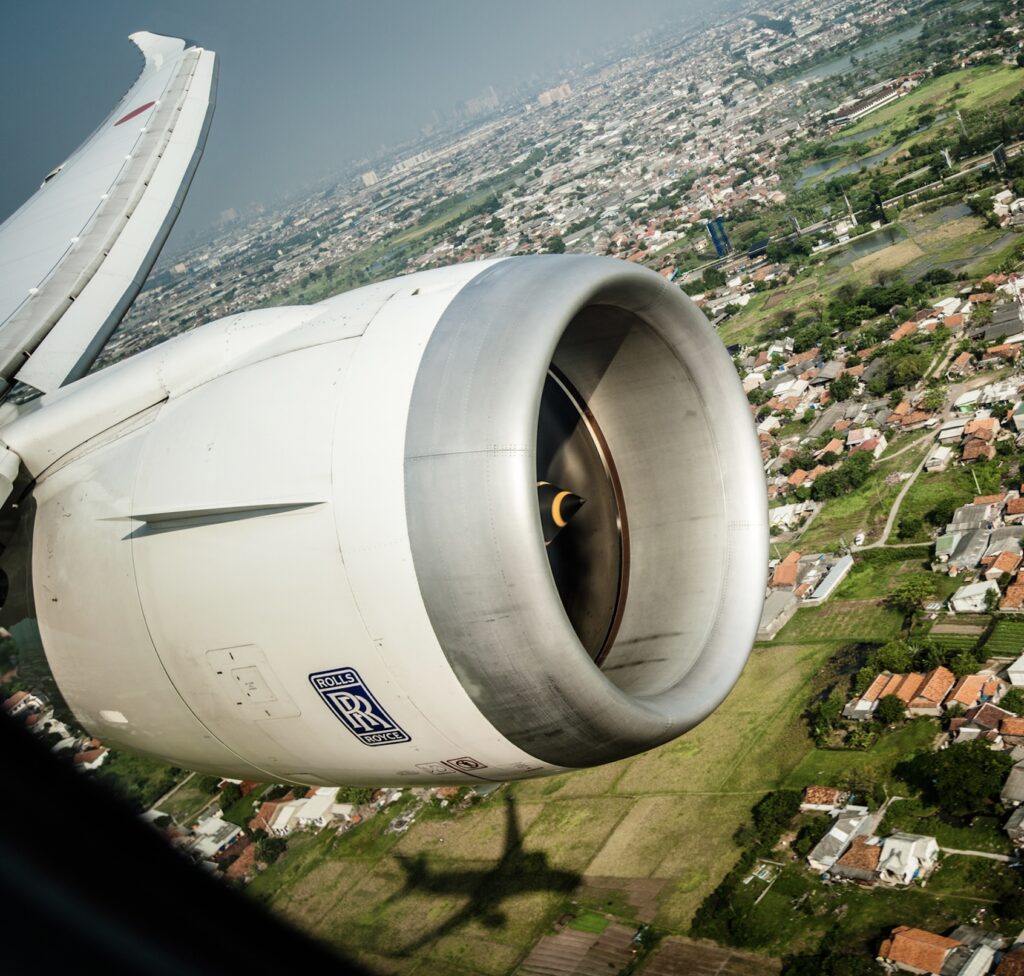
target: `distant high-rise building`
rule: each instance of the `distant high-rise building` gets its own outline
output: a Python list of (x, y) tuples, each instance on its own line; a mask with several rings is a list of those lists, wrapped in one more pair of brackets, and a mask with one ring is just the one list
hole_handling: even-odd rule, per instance
[(568, 98), (572, 94), (571, 86), (567, 83), (563, 83), (559, 85), (541, 92), (538, 96), (538, 104), (543, 107)]
[(379, 182), (376, 172), (371, 170), (364, 173), (360, 177), (364, 187), (367, 188), (371, 187)]
[(718, 216), (706, 222), (706, 227), (710, 238), (715, 247), (718, 257), (724, 257), (732, 251), (732, 247), (725, 230), (724, 221), (724, 217)]
[(483, 114), (494, 111), (498, 108), (499, 100), (492, 86), (488, 86), (485, 92), (474, 98), (469, 99), (465, 102), (464, 107), (465, 113), (470, 117)]

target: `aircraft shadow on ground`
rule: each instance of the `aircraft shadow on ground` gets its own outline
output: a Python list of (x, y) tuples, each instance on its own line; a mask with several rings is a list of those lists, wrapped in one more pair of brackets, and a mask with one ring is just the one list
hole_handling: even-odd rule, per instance
[(582, 876), (575, 872), (552, 868), (544, 851), (524, 851), (515, 798), (510, 793), (506, 797), (506, 822), (504, 850), (499, 860), (490, 868), (449, 871), (432, 871), (423, 853), (413, 857), (395, 856), (405, 876), (405, 886), (388, 900), (393, 901), (418, 891), (444, 896), (467, 898), (465, 905), (437, 928), (394, 953), (403, 956), (412, 955), (475, 920), (492, 929), (503, 927), (508, 918), (501, 908), (502, 903), (509, 898), (540, 891), (568, 894), (577, 889)]

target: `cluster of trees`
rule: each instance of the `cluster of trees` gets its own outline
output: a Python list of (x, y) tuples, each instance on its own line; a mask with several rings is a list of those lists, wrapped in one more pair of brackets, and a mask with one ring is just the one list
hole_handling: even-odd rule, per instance
[(374, 789), (373, 787), (349, 786), (338, 787), (335, 799), (337, 803), (348, 803), (357, 806), (364, 805), (370, 802)]
[(854, 694), (862, 694), (880, 672), (906, 673), (912, 671), (926, 673), (940, 666), (946, 667), (959, 677), (975, 673), (983, 662), (975, 650), (944, 646), (932, 640), (925, 639), (915, 642), (903, 639), (897, 639), (874, 649), (869, 653), (865, 665), (856, 674), (854, 684)]
[(815, 481), (811, 490), (812, 497), (816, 500), (822, 500), (839, 496), (855, 490), (862, 486), (869, 476), (872, 462), (872, 455), (866, 450), (848, 457), (838, 468), (821, 474)]
[(962, 818), (992, 812), (1000, 801), (1000, 791), (1013, 762), (1009, 754), (992, 750), (989, 743), (978, 738), (967, 742), (957, 743), (944, 750), (920, 754), (897, 765), (897, 775), (920, 790), (922, 796), (949, 817)]
[(884, 353), (873, 360), (880, 362), (880, 367), (866, 384), (869, 391), (877, 396), (910, 386), (922, 378), (930, 365), (933, 353), (929, 346), (907, 339), (891, 344)]
[(796, 791), (775, 791), (762, 798), (752, 810), (752, 822), (740, 827), (734, 839), (746, 848), (736, 865), (707, 897), (695, 914), (691, 927), (693, 934), (727, 944), (756, 948), (770, 941), (772, 932), (768, 923), (754, 915), (754, 893), (743, 882), (759, 857), (770, 853), (799, 810), (801, 795)]
[(877, 976), (878, 968), (873, 951), (862, 945), (859, 939), (851, 939), (848, 933), (837, 927), (827, 934), (816, 951), (805, 951), (789, 956), (784, 960), (781, 976), (821, 976), (825, 974), (832, 976)]
[(831, 398), (835, 401), (843, 401), (849, 399), (855, 391), (857, 384), (855, 377), (845, 372), (831, 382), (829, 388)]

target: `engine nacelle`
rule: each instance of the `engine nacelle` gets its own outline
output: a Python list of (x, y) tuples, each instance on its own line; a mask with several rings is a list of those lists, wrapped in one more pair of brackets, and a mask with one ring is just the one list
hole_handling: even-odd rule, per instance
[(315, 784), (504, 781), (618, 760), (674, 738), (704, 719), (730, 691), (749, 653), (762, 603), (767, 547), (766, 502), (754, 427), (730, 359), (701, 313), (678, 289), (648, 270), (602, 257), (540, 256), (456, 266), (372, 285), (309, 307), (261, 310), (214, 323), (64, 388), (0, 433), (35, 478), (30, 580), (42, 642), (61, 691), (83, 724), (102, 739), (188, 767), (235, 777)]

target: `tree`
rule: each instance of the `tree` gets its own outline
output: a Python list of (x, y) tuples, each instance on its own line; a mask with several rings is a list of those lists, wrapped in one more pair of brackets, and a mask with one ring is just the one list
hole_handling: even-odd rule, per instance
[(841, 401), (848, 399), (854, 393), (856, 386), (856, 379), (848, 373), (844, 373), (831, 382), (829, 389), (832, 400)]
[(372, 787), (346, 786), (342, 786), (337, 791), (335, 799), (337, 803), (349, 803), (357, 806), (369, 803), (372, 797), (374, 791)]
[(998, 590), (994, 589), (989, 589), (985, 594), (985, 609), (990, 613), (997, 610), (1000, 600), (1000, 594)]
[(819, 842), (829, 828), (831, 823), (830, 818), (824, 815), (817, 815), (811, 820), (801, 826), (791, 846), (798, 857), (805, 857)]
[(726, 280), (724, 272), (717, 268), (709, 267), (703, 272), (702, 279), (706, 290), (721, 287), (725, 285)]
[(902, 539), (913, 539), (923, 530), (923, 521), (920, 517), (910, 516), (904, 516), (899, 520), (898, 527), (898, 536)]
[(269, 864), (275, 861), (283, 854), (287, 847), (285, 839), (280, 837), (271, 837), (265, 835), (255, 841), (255, 853), (258, 860)]
[(565, 252), (566, 246), (564, 241), (561, 236), (555, 235), (547, 240), (545, 246), (545, 251), (549, 253), (559, 254)]
[(890, 606), (904, 613), (909, 614), (921, 608), (922, 604), (936, 592), (936, 579), (930, 574), (919, 573), (906, 576), (897, 583), (887, 600)]
[(869, 663), (875, 673), (879, 671), (886, 670), (898, 673), (907, 672), (913, 669), (916, 651), (909, 643), (903, 640), (893, 640), (876, 649), (870, 656)]
[(957, 743), (942, 751), (919, 755), (897, 766), (897, 774), (914, 784), (947, 814), (959, 817), (970, 816), (991, 810), (997, 804), (1002, 785), (1013, 761), (1009, 754), (993, 751), (987, 741), (975, 739), (962, 743)]
[(242, 798), (241, 790), (238, 784), (234, 783), (228, 783), (221, 792), (219, 800), (221, 809), (225, 810)]
[(999, 702), (999, 707), (1003, 708), (1019, 716), (1024, 715), (1024, 689), (1014, 687), (1010, 689)]
[(838, 688), (832, 691), (828, 698), (817, 702), (810, 706), (807, 717), (814, 737), (817, 742), (822, 742), (829, 734), (841, 717), (845, 699)]
[(885, 725), (891, 725), (902, 721), (905, 717), (905, 704), (896, 694), (891, 694), (882, 698), (876, 707), (874, 715), (875, 719)]
[(944, 526), (950, 523), (953, 517), (954, 512), (958, 506), (955, 500), (950, 498), (942, 501), (935, 505), (924, 517), (930, 524), (938, 526)]

